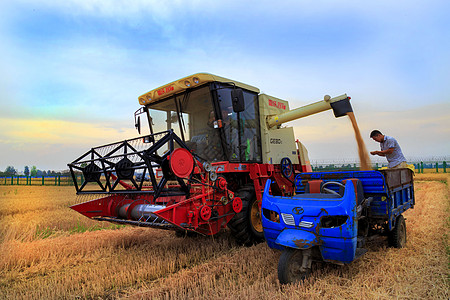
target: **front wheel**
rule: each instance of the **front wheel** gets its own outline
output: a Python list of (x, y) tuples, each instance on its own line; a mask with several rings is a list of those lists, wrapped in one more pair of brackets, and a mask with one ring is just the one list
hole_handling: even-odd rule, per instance
[(253, 185), (246, 185), (237, 191), (236, 196), (242, 200), (242, 210), (232, 218), (228, 224), (228, 226), (234, 237), (239, 244), (250, 246), (264, 241), (264, 234), (261, 219), (261, 215)]
[(406, 239), (407, 241), (406, 234), (406, 225), (404, 217), (401, 215), (397, 217), (397, 218), (395, 226), (391, 232), (389, 232), (389, 245), (392, 247), (398, 248), (402, 248), (406, 246)]
[[(311, 259), (310, 256), (305, 256), (303, 252), (309, 250), (301, 250), (289, 248), (286, 248), (282, 253), (279, 260), (278, 269), (278, 278), (281, 284), (284, 284), (300, 282), (308, 278), (311, 272), (311, 264), (307, 262), (304, 263), (304, 259)], [(304, 267), (306, 264), (306, 268)]]

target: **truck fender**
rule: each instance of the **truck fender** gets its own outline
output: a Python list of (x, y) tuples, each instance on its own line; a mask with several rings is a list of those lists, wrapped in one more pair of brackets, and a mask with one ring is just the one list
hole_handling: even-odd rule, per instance
[(312, 247), (320, 244), (318, 237), (312, 232), (310, 232), (298, 229), (284, 229), (278, 236), (276, 240), (275, 239), (275, 244), (296, 249), (308, 249)]

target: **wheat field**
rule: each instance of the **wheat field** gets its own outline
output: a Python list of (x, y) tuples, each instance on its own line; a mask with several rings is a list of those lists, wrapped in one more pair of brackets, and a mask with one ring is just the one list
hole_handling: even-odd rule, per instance
[(170, 231), (115, 225), (93, 221), (69, 209), (69, 206), (77, 202), (73, 187), (9, 186), (0, 186), (0, 299), (114, 299), (119, 298), (142, 299), (295, 299), (325, 298), (330, 299), (449, 299), (449, 241), (450, 215), (448, 174), (419, 174), (415, 176), (416, 207), (405, 213), (408, 239), (406, 248), (396, 249), (386, 247), (386, 241), (382, 238), (372, 241), (368, 246), (369, 252), (359, 260), (344, 266), (325, 265), (303, 284), (280, 286), (277, 279), (277, 265), (280, 252), (269, 249), (264, 243), (249, 248), (236, 245), (227, 231), (213, 237), (178, 238)]

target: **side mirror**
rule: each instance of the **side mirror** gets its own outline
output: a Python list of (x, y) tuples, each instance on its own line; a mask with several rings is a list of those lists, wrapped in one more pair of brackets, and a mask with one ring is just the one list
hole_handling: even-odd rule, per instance
[(140, 116), (137, 117), (137, 121), (135, 125), (135, 126), (139, 134), (141, 133), (141, 129)]
[(241, 112), (245, 110), (245, 106), (244, 99), (243, 90), (241, 89), (233, 89), (231, 92), (232, 103), (233, 107), (233, 111), (236, 113)]

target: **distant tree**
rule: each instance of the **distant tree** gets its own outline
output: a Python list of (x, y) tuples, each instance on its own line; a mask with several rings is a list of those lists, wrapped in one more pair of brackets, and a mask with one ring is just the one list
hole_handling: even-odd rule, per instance
[(30, 173), (32, 177), (36, 177), (37, 175), (37, 170), (36, 166), (32, 166), (31, 171)]
[(6, 170), (5, 168), (5, 173), (9, 175), (15, 175), (16, 173), (16, 171), (14, 167), (12, 166), (7, 166)]
[(42, 170), (37, 169), (36, 171), (36, 175), (37, 177), (41, 177), (44, 176)]
[(29, 176), (30, 175), (30, 171), (28, 166), (25, 166), (24, 169), (24, 174), (25, 176)]
[(48, 175), (46, 171), (45, 170), (42, 172), (42, 176), (47, 176)]

